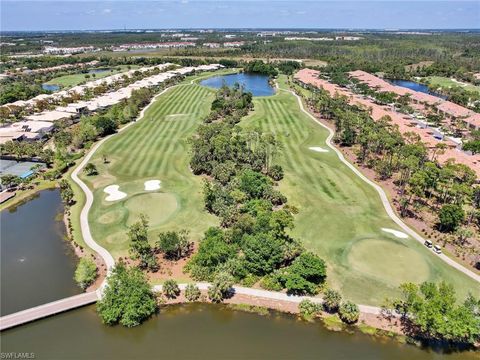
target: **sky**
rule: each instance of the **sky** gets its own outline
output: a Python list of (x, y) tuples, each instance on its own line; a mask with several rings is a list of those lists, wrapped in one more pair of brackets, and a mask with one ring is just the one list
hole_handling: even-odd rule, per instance
[(0, 29), (4, 31), (79, 30), (186, 28), (318, 28), (377, 29), (457, 29), (461, 28), (480, 29), (480, 0), (472, 1), (452, 0), (448, 1), (426, 0), (382, 0), (366, 1), (358, 0), (314, 1), (225, 0), (217, 1), (189, 0), (128, 1), (124, 0), (111, 1), (65, 0), (46, 1), (40, 0), (0, 0)]

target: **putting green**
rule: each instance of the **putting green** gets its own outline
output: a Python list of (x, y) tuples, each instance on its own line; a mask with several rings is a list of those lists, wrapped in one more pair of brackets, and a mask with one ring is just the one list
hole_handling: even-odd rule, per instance
[(381, 281), (398, 286), (402, 283), (409, 282), (420, 283), (426, 281), (430, 278), (430, 269), (428, 264), (418, 252), (399, 242), (386, 239), (364, 239), (356, 242), (349, 248), (347, 257), (349, 265), (354, 270)]
[(129, 213), (127, 223), (127, 225), (130, 225), (139, 219), (140, 214), (144, 214), (148, 216), (150, 225), (155, 227), (165, 222), (173, 215), (174, 215), (178, 208), (178, 204), (175, 195), (168, 193), (146, 193), (129, 197), (125, 202), (124, 206), (128, 209)]
[(120, 210), (114, 210), (104, 213), (98, 218), (98, 222), (102, 224), (111, 224), (120, 222), (124, 216), (124, 212)]
[[(254, 98), (255, 111), (240, 123), (245, 128), (259, 128), (263, 131), (275, 134), (281, 145), (278, 149), (277, 160), (283, 167), (285, 174), (284, 179), (279, 184), (281, 192), (287, 196), (289, 203), (299, 209), (292, 235), (301, 241), (307, 249), (315, 252), (327, 262), (328, 285), (340, 291), (346, 298), (361, 304), (381, 305), (385, 298), (399, 295), (398, 286), (401, 282), (426, 280), (437, 282), (444, 280), (454, 285), (460, 297), (465, 297), (469, 290), (480, 296), (480, 288), (476, 282), (445, 263), (424, 246), (412, 238), (400, 239), (380, 229), (385, 228), (402, 231), (385, 212), (378, 193), (349, 169), (325, 143), (328, 132), (300, 110), (297, 100), (291, 93), (280, 90), (275, 96)], [(279, 89), (288, 89), (285, 76), (279, 76)], [(311, 151), (311, 146), (331, 150), (327, 152)]]
[[(189, 168), (188, 140), (197, 127), (208, 114), (215, 91), (193, 84), (187, 78), (186, 83), (169, 90), (159, 98), (146, 112), (144, 118), (102, 144), (90, 161), (95, 164), (99, 173), (95, 176), (80, 176), (94, 193), (94, 201), (89, 214), (89, 224), (94, 239), (112, 253), (115, 258), (128, 255), (128, 240), (126, 236), (129, 225), (138, 220), (140, 213), (144, 213), (149, 217), (150, 227), (149, 237), (152, 244), (157, 240), (159, 232), (186, 229), (190, 231), (191, 240), (198, 241), (208, 227), (217, 224), (217, 219), (204, 210), (202, 191), (202, 179), (192, 174)], [(118, 185), (120, 190), (128, 195), (123, 199), (110, 202), (105, 200), (104, 188), (110, 185)], [(161, 190), (145, 191), (145, 180), (161, 180)]]

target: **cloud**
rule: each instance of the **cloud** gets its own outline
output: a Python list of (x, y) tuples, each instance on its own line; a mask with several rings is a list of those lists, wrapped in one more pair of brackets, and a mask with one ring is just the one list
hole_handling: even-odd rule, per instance
[(107, 14), (111, 13), (112, 10), (108, 8), (104, 8), (106, 9), (103, 9), (103, 13)]

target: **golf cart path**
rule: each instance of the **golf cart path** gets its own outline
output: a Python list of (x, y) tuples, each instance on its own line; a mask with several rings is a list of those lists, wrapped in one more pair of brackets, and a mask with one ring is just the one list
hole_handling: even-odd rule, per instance
[[(339, 159), (358, 176), (377, 191), (380, 196), (383, 205), (388, 215), (399, 227), (416, 240), (424, 245), (425, 239), (404, 223), (396, 214), (392, 207), (386, 194), (382, 188), (362, 174), (355, 166), (346, 160), (340, 150), (339, 150), (330, 142), (334, 135), (334, 131), (322, 123), (314, 116), (304, 108), (302, 100), (293, 90), (279, 89), (288, 92), (295, 96), (301, 110), (310, 118), (329, 132), (327, 139), (325, 141), (328, 147), (335, 151)], [(435, 255), (441, 259), (449, 265), (460, 271), (474, 280), (480, 283), (480, 276), (442, 253), (442, 254)]]
[[(72, 173), (71, 177), (74, 182), (80, 186), (86, 197), (85, 203), (81, 211), (80, 218), (80, 224), (82, 236), (86, 244), (103, 258), (107, 268), (107, 277), (110, 273), (115, 264), (115, 261), (111, 254), (94, 240), (89, 225), (88, 218), (88, 214), (93, 203), (93, 194), (86, 184), (79, 178), (79, 174), (90, 160), (100, 146), (106, 141), (117, 134), (125, 130), (142, 118), (143, 118), (144, 114), (157, 99), (166, 92), (175, 87), (181, 85), (179, 84), (167, 88), (162, 91), (153, 98), (147, 106), (143, 108), (135, 121), (131, 122), (120, 129), (115, 133), (104, 138), (95, 144), (81, 162)], [(101, 286), (103, 287), (105, 283), (105, 279)]]

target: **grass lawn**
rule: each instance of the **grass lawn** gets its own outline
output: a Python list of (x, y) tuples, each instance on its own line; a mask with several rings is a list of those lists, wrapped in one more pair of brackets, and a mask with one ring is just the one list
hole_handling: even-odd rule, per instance
[[(387, 215), (381, 203), (378, 193), (344, 165), (333, 151), (325, 152), (313, 152), (309, 147), (328, 149), (325, 143), (328, 132), (300, 111), (296, 98), (290, 93), (279, 91), (275, 96), (254, 98), (255, 111), (241, 123), (245, 127), (260, 127), (263, 131), (274, 133), (282, 144), (279, 160), (285, 171), (285, 178), (280, 183), (280, 190), (289, 198), (289, 203), (299, 208), (293, 235), (301, 240), (305, 246), (325, 259), (328, 265), (328, 281), (331, 286), (341, 291), (346, 298), (362, 304), (380, 305), (387, 296), (398, 295), (397, 286), (402, 282), (445, 281), (454, 284), (460, 296), (464, 297), (468, 290), (480, 293), (478, 284), (466, 276), (444, 263), (431, 252), (411, 237), (401, 239), (380, 229), (385, 228), (400, 230)], [(280, 88), (286, 88), (285, 77), (280, 77)]]
[(445, 77), (434, 76), (430, 76), (425, 78), (432, 86), (448, 88), (453, 86), (460, 87), (461, 87), (469, 91), (475, 91), (479, 93), (480, 93), (480, 86), (476, 86), (471, 84), (465, 83), (460, 83), (453, 80), (449, 78)]
[[(201, 178), (193, 175), (189, 169), (189, 155), (187, 141), (203, 118), (209, 113), (214, 94), (213, 90), (194, 84), (190, 84), (191, 77), (184, 84), (170, 90), (160, 97), (149, 109), (139, 122), (105, 142), (97, 151), (92, 160), (100, 174), (96, 176), (81, 175), (83, 179), (93, 191), (95, 200), (89, 215), (90, 226), (94, 239), (111, 252), (115, 258), (128, 255), (127, 226), (138, 220), (139, 213), (144, 213), (149, 217), (151, 226), (150, 237), (152, 242), (157, 240), (159, 231), (189, 229), (192, 240), (199, 240), (208, 227), (217, 224), (217, 219), (204, 210)], [(119, 190), (127, 194), (126, 198), (116, 201), (106, 201), (105, 187), (112, 184), (120, 185)], [(144, 181), (157, 179), (161, 181), (161, 189), (152, 191), (144, 191)], [(102, 162), (104, 155), (109, 163)]]
[[(108, 71), (103, 72), (95, 74), (95, 77), (91, 76), (94, 74), (80, 73), (74, 74), (61, 76), (54, 78), (44, 84), (53, 85), (57, 85), (63, 88), (67, 88), (75, 86), (87, 81), (91, 81), (109, 76), (115, 74), (128, 71), (129, 69), (127, 65), (120, 65), (113, 68), (113, 72), (108, 69)], [(134, 69), (139, 67), (136, 65), (130, 65), (130, 69)], [(90, 77), (86, 78), (87, 75), (90, 75)], [(121, 70), (116, 70), (119, 68)]]
[(8, 208), (12, 208), (21, 203), (38, 192), (43, 190), (55, 188), (57, 183), (54, 181), (46, 180), (39, 178), (32, 181), (33, 189), (21, 190), (16, 191), (16, 195), (12, 198), (6, 201), (0, 205), (0, 211), (4, 210)]

